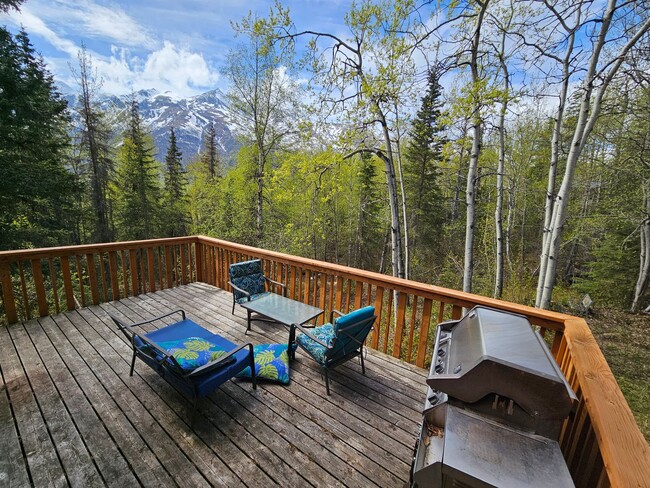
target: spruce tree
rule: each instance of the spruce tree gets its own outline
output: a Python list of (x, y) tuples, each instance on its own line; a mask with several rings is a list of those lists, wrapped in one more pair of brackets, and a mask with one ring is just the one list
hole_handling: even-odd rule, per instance
[(204, 141), (203, 153), (202, 160), (208, 169), (208, 173), (212, 179), (220, 176), (219, 159), (216, 143), (216, 137), (215, 128), (213, 122), (210, 122), (206, 130)]
[(140, 116), (137, 101), (133, 98), (130, 105), (128, 126), (124, 134), (124, 141), (118, 152), (115, 190), (115, 207), (118, 235), (121, 239), (130, 240), (147, 239), (155, 237), (160, 234), (160, 217), (159, 213), (160, 195), (160, 166), (153, 156), (153, 144), (142, 125), (142, 120)]
[(411, 129), (410, 136), (405, 152), (404, 176), (408, 207), (411, 211), (408, 223), (411, 229), (411, 246), (415, 255), (426, 248), (433, 249), (439, 236), (444, 217), (441, 193), (438, 181), (439, 172), (438, 168), (442, 158), (442, 150), (445, 140), (443, 134), (444, 126), (441, 120), (441, 87), (439, 83), (439, 73), (435, 70), (430, 70), (428, 77), (428, 90), (422, 101)]
[(181, 236), (186, 234), (186, 191), (187, 181), (185, 171), (182, 165), (182, 154), (177, 146), (177, 140), (173, 126), (170, 131), (169, 145), (165, 160), (165, 170), (163, 204), (163, 209), (166, 215), (164, 225), (166, 235), (170, 237), (177, 236)]
[(114, 173), (114, 162), (112, 158), (112, 150), (110, 146), (111, 132), (105, 120), (105, 114), (99, 107), (95, 100), (96, 93), (99, 88), (99, 83), (92, 71), (92, 63), (84, 44), (78, 54), (79, 64), (79, 70), (76, 74), (81, 88), (78, 111), (82, 124), (79, 143), (88, 184), (90, 191), (92, 209), (94, 214), (93, 231), (91, 238), (93, 242), (109, 242), (113, 240), (113, 233), (111, 205), (109, 193), (109, 183)]
[(356, 261), (355, 265), (363, 269), (376, 270), (380, 267), (378, 256), (381, 254), (383, 227), (381, 223), (381, 213), (382, 205), (381, 190), (377, 182), (378, 173), (375, 159), (371, 154), (363, 152), (360, 157), (361, 163), (357, 177), (357, 183), (359, 187), (359, 203), (358, 226), (356, 236)]
[(69, 144), (69, 121), (66, 111), (67, 104), (55, 87), (52, 76), (45, 67), (44, 60), (36, 55), (25, 32), (21, 31), (14, 37), (5, 28), (0, 28), (0, 164), (3, 172), (0, 181), (0, 249), (54, 245), (70, 243), (72, 234), (70, 225), (74, 195), (79, 189), (74, 177), (66, 168)]

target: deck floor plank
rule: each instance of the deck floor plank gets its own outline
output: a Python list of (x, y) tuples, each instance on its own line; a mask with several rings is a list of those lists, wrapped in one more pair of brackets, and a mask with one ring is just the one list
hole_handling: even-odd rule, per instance
[[(240, 307), (231, 315), (232, 294), (203, 283), (195, 283), (0, 328), (0, 449), (0, 486), (5, 475), (13, 486), (228, 486), (402, 487), (406, 484), (424, 396), (426, 371), (371, 350), (365, 358), (366, 376), (353, 360), (330, 372), (331, 393), (328, 397), (318, 364), (299, 351), (292, 365), (290, 386), (261, 382), (254, 392), (248, 380), (231, 380), (199, 403), (192, 428), (189, 423), (191, 407), (187, 400), (145, 364), (137, 360), (133, 377), (129, 376), (132, 347), (110, 320), (108, 312), (131, 323), (182, 307), (199, 324), (238, 343), (284, 343), (288, 337), (288, 328), (256, 321), (246, 335), (246, 317)], [(150, 331), (173, 321), (173, 317), (145, 328)]]

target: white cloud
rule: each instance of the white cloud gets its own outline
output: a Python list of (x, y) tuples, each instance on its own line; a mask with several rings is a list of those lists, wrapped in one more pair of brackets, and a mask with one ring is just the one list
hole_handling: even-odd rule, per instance
[(170, 42), (166, 41), (161, 49), (152, 52), (144, 59), (132, 55), (128, 49), (120, 48), (113, 46), (111, 56), (104, 58), (98, 57), (92, 60), (99, 75), (103, 80), (103, 90), (109, 93), (122, 94), (134, 90), (154, 88), (161, 92), (170, 91), (175, 95), (184, 97), (194, 95), (214, 87), (219, 79), (218, 73), (210, 67), (203, 55), (176, 46)]
[(75, 56), (79, 49), (75, 43), (58, 35), (43, 22), (40, 18), (35, 15), (24, 5), (20, 12), (16, 12), (6, 18), (16, 26), (23, 26), (30, 35), (37, 35), (42, 37), (58, 50)]

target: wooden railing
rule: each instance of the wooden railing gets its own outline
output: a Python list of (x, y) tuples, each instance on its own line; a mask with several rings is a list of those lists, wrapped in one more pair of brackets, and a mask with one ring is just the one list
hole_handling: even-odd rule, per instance
[(369, 338), (369, 346), (423, 368), (429, 364), (436, 324), (444, 320), (460, 318), (465, 308), (481, 305), (526, 315), (545, 337), (557, 361), (579, 399), (575, 412), (565, 423), (560, 442), (567, 463), (577, 486), (647, 486), (650, 475), (650, 451), (616, 382), (585, 321), (579, 318), (343, 266), (241, 245), (206, 237), (192, 237), (8, 252), (0, 253), (0, 276), (6, 320), (10, 322), (60, 311), (63, 298), (67, 309), (197, 281), (228, 289), (228, 266), (232, 263), (252, 258), (262, 258), (266, 275), (285, 284), (289, 297), (324, 308), (326, 317), (332, 308), (345, 312), (370, 304), (375, 306), (378, 317), (376, 329)]
[(3, 311), (7, 322), (12, 323), (19, 319), (29, 319), (35, 316), (44, 316), (64, 310), (73, 310), (80, 307), (184, 284), (197, 280), (195, 254), (197, 238), (193, 237), (113, 243), (0, 252), (0, 283), (2, 287)]

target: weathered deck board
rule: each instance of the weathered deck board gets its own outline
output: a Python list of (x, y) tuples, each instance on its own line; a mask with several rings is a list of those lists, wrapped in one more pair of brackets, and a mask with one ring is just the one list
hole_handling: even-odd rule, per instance
[(362, 375), (360, 365), (352, 360), (330, 374), (332, 395), (328, 397), (317, 364), (299, 351), (292, 366), (290, 386), (262, 382), (255, 392), (248, 381), (230, 381), (199, 404), (193, 428), (188, 425), (190, 403), (143, 363), (137, 361), (134, 376), (128, 377), (132, 350), (123, 335), (116, 330), (106, 313), (112, 313), (134, 322), (182, 307), (198, 323), (237, 342), (285, 342), (289, 332), (282, 326), (256, 322), (247, 336), (245, 316), (241, 308), (231, 315), (231, 294), (205, 284), (195, 283), (0, 328), (0, 486), (274, 486), (403, 486), (407, 479), (425, 388), (425, 371), (371, 351), (366, 358), (366, 376)]

